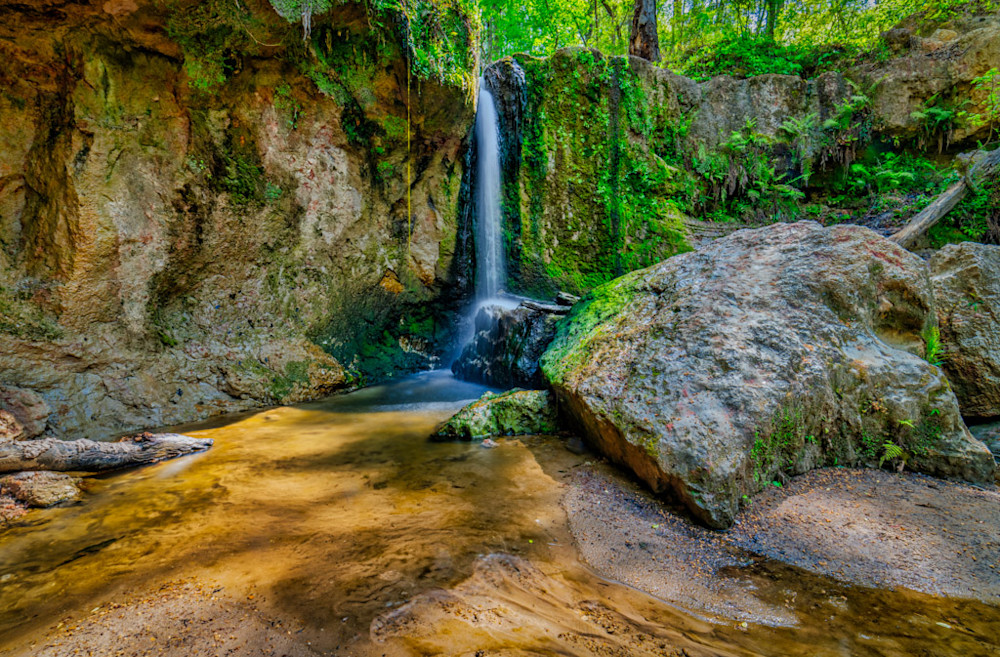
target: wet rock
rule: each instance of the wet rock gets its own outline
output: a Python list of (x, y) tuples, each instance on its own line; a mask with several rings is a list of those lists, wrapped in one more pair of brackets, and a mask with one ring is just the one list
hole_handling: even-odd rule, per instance
[(42, 434), (46, 429), (50, 413), (49, 406), (41, 396), (33, 391), (17, 387), (0, 385), (0, 409), (7, 411), (16, 419), (23, 429), (22, 439), (34, 438)]
[(570, 294), (566, 292), (560, 291), (557, 295), (555, 300), (557, 305), (570, 307), (579, 301), (580, 297)]
[(968, 242), (946, 246), (931, 257), (931, 277), (934, 289), (943, 353), (943, 368), (952, 384), (963, 415), (980, 418), (1000, 416), (1000, 246)]
[(9, 495), (20, 502), (30, 507), (45, 508), (60, 503), (77, 499), (81, 492), (75, 478), (67, 474), (47, 471), (37, 472), (28, 471), (0, 477), (0, 492)]
[(774, 480), (823, 465), (861, 464), (876, 467), (887, 462), (938, 476), (981, 482), (992, 481), (994, 462), (988, 450), (965, 430), (953, 391), (939, 369), (924, 361), (922, 333), (934, 323), (934, 300), (923, 261), (867, 229), (854, 226), (824, 228), (810, 221), (736, 232), (699, 250), (632, 273), (594, 290), (573, 311), (542, 358), (542, 368), (563, 409), (600, 452), (631, 470), (656, 492), (671, 494), (711, 527), (729, 527), (743, 500)]
[(439, 441), (456, 439), (467, 440), (488, 436), (552, 434), (558, 430), (556, 409), (549, 391), (516, 389), (500, 394), (488, 392), (478, 400), (467, 406), (449, 420), (432, 436), (432, 440)]
[(971, 434), (987, 446), (996, 459), (1000, 459), (1000, 422), (996, 422), (980, 425), (974, 425), (969, 427)]
[(569, 310), (564, 307), (527, 301), (512, 310), (493, 305), (481, 308), (475, 319), (475, 333), (473, 339), (464, 347), (460, 356), (452, 366), (452, 370), (459, 378), (504, 388), (515, 387), (538, 388), (544, 385), (538, 361), (554, 336), (556, 323)]

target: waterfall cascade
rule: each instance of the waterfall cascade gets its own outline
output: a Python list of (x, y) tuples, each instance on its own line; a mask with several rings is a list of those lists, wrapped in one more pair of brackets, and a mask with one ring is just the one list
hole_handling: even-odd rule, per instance
[(485, 78), (481, 77), (475, 127), (475, 135), (477, 150), (477, 162), (474, 199), (475, 203), (475, 250), (476, 258), (475, 307), (495, 302), (505, 283), (505, 269), (500, 198), (501, 182), (498, 117), (495, 102), (485, 83)]
[[(502, 309), (514, 309), (521, 299), (503, 293), (506, 281), (501, 204), (501, 179), (499, 122), (495, 101), (485, 82), (485, 78), (481, 76), (474, 134), (476, 153), (476, 168), (473, 182), (475, 265), (474, 295), (463, 321), (458, 344), (461, 354), (471, 349), (470, 356), (478, 350), (474, 340), (477, 330), (477, 318), (481, 312), (486, 313), (478, 322), (488, 326), (491, 321), (490, 317)], [(457, 361), (453, 361), (452, 369), (455, 370)]]

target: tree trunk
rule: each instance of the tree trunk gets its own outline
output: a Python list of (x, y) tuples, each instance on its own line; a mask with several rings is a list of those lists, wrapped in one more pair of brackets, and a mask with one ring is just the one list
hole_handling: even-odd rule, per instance
[(630, 55), (656, 62), (661, 59), (660, 54), (657, 27), (655, 0), (635, 0), (635, 7), (631, 27), (629, 50)]
[(997, 175), (1000, 171), (1000, 150), (995, 150), (983, 156), (972, 164), (963, 179), (950, 186), (922, 211), (916, 215), (900, 230), (888, 238), (903, 247), (909, 249), (932, 227), (963, 199), (971, 185), (976, 185)]
[(207, 449), (214, 443), (211, 439), (199, 439), (177, 434), (150, 434), (146, 433), (120, 442), (100, 442), (82, 439), (70, 441), (49, 438), (37, 440), (0, 442), (0, 473), (35, 470), (98, 472), (148, 464)]

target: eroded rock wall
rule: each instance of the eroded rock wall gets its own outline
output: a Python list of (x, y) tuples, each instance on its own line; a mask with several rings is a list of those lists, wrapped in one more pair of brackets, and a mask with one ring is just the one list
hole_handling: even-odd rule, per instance
[(448, 336), (448, 304), (461, 296), (469, 276), (461, 271), (463, 240), (458, 210), (466, 139), (475, 109), (469, 85), (412, 74), (389, 15), (381, 28), (361, 4), (348, 3), (315, 20), (310, 42), (263, 2), (237, 6), (215, 2), (64, 2), (50, 0), (0, 7), (0, 216), (0, 382), (40, 392), (52, 409), (48, 432), (65, 437), (99, 437), (136, 428), (170, 424), (264, 404), (313, 398), (395, 370), (428, 366)]

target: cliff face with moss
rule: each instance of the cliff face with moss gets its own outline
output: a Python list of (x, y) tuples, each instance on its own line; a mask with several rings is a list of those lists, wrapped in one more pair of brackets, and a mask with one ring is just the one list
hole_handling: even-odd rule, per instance
[(475, 26), (452, 9), (435, 18), (449, 30), (450, 49), (438, 47), (431, 27), (387, 11), (349, 2), (313, 19), (308, 40), (267, 3), (39, 0), (0, 8), (0, 90), (0, 383), (38, 391), (53, 410), (49, 430), (63, 437), (96, 437), (136, 428), (175, 423), (253, 406), (315, 397), (401, 369), (429, 366), (450, 336), (449, 312), (468, 284), (465, 222), (460, 215), (466, 137), (474, 114)]
[(579, 294), (628, 271), (646, 266), (736, 228), (806, 218), (829, 223), (856, 222), (890, 233), (924, 206), (954, 174), (936, 165), (990, 137), (998, 125), (990, 71), (1000, 68), (1000, 15), (985, 13), (942, 21), (917, 14), (884, 35), (876, 49), (849, 61), (834, 61), (810, 79), (789, 75), (764, 75), (743, 79), (723, 75), (700, 83), (637, 58), (605, 57), (596, 51), (568, 47), (545, 59), (516, 55), (493, 64), (485, 74), (504, 115), (504, 211), (511, 288), (544, 297), (559, 289)]

